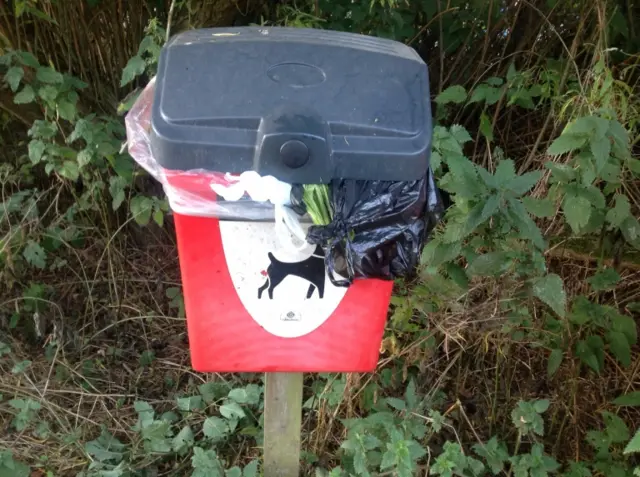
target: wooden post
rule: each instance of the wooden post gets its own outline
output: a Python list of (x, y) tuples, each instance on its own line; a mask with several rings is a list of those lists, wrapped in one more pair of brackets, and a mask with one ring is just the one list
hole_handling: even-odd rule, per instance
[(300, 453), (303, 377), (303, 373), (266, 373), (265, 409), (264, 414), (264, 477), (300, 477)]

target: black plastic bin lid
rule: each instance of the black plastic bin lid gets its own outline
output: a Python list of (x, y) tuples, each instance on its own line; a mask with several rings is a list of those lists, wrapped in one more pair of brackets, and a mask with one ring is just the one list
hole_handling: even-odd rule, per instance
[(398, 42), (359, 35), (312, 29), (243, 27), (239, 28), (194, 30), (175, 36), (163, 49), (160, 60), (152, 114), (152, 151), (162, 168), (177, 170), (199, 169), (235, 173), (251, 170), (291, 183), (326, 183), (335, 178), (405, 181), (422, 178), (428, 167), (432, 128), (427, 67), (414, 50)]

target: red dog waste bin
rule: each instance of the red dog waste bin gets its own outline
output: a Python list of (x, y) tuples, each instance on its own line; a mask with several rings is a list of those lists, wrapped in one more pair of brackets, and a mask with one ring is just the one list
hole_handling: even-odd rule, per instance
[(326, 274), (323, 248), (311, 245), (293, 250), (282, 245), (274, 232), (273, 209), (246, 199), (231, 204), (215, 194), (211, 184), (220, 184), (248, 170), (292, 184), (328, 183), (337, 178), (372, 180), (416, 180), (427, 172), (431, 131), (427, 67), (412, 49), (395, 42), (349, 34), (301, 29), (249, 27), (190, 31), (173, 38), (162, 50), (157, 77), (145, 90), (127, 117), (130, 153), (164, 185), (174, 215), (192, 362), (195, 370), (210, 372), (286, 372), (372, 371), (376, 366), (393, 284), (390, 280), (357, 280), (349, 287), (335, 286)]

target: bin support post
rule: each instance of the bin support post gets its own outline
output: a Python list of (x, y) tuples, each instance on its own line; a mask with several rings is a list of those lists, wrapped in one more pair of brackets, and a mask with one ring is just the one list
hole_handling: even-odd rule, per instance
[(300, 454), (301, 432), (303, 373), (266, 373), (266, 383), (264, 417), (264, 477), (300, 477)]

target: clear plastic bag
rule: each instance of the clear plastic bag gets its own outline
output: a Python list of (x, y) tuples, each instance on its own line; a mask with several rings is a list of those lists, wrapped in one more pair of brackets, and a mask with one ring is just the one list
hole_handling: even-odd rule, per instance
[(180, 214), (234, 220), (271, 221), (275, 220), (275, 208), (272, 202), (253, 200), (246, 193), (238, 200), (225, 200), (213, 190), (213, 186), (219, 186), (223, 188), (232, 188), (240, 180), (240, 176), (228, 174), (223, 171), (193, 170), (180, 170), (164, 169), (154, 158), (151, 141), (151, 118), (155, 87), (154, 77), (144, 89), (125, 118), (128, 148), (130, 154), (139, 165), (161, 183), (169, 201), (172, 210)]

